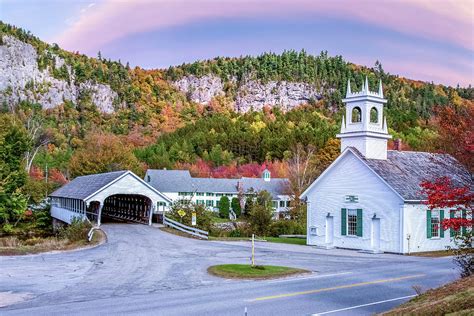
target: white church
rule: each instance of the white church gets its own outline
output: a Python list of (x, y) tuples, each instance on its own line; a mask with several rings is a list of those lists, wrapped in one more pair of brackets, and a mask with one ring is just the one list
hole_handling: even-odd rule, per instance
[(443, 250), (448, 246), (453, 246), (451, 239), (452, 232), (443, 230), (440, 223), (444, 218), (464, 215), (447, 209), (429, 210), (423, 202), (426, 197), (421, 195), (420, 183), (424, 180), (431, 181), (443, 176), (449, 176), (455, 185), (473, 187), (473, 181), (470, 173), (456, 160), (451, 155), (394, 150), (387, 150), (387, 143), (390, 137), (383, 112), (385, 102), (381, 81), (377, 92), (370, 91), (367, 77), (360, 92), (352, 92), (348, 81), (346, 98), (342, 100), (346, 105), (346, 113), (342, 120), (341, 132), (337, 136), (341, 141), (341, 154), (307, 189), (300, 197), (307, 202), (307, 215), (308, 221), (307, 244), (323, 247), (329, 249), (334, 247), (363, 250), (373, 252), (385, 252), (405, 254), (415, 252)]

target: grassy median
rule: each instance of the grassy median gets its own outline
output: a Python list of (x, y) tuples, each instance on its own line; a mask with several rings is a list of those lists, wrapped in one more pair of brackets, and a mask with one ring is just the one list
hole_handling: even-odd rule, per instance
[(261, 265), (254, 266), (243, 264), (224, 264), (222, 265), (218, 265), (212, 266), (208, 268), (208, 272), (213, 275), (224, 278), (245, 279), (267, 279), (276, 278), (293, 275), (305, 273), (309, 273), (310, 271), (302, 269), (281, 266)]

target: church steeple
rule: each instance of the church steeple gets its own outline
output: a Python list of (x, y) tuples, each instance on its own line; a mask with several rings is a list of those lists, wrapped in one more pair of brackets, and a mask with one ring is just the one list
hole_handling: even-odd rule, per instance
[(367, 76), (362, 84), (362, 91), (358, 92), (352, 92), (350, 86), (350, 79), (348, 83), (346, 98), (342, 100), (346, 105), (346, 115), (342, 117), (341, 133), (336, 136), (341, 139), (341, 153), (348, 147), (354, 147), (367, 159), (387, 159), (387, 140), (391, 138), (389, 134), (385, 118), (383, 114), (383, 106), (387, 101), (383, 96), (382, 82), (379, 81), (378, 92), (370, 91), (368, 80)]

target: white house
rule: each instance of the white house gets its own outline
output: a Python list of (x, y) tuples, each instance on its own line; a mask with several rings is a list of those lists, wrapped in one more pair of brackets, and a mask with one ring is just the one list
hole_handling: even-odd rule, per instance
[(390, 137), (383, 113), (383, 105), (388, 101), (383, 98), (381, 81), (377, 92), (369, 91), (367, 77), (361, 91), (352, 94), (349, 81), (346, 98), (342, 100), (346, 105), (346, 114), (342, 121), (341, 132), (338, 136), (341, 140), (341, 154), (303, 193), (301, 198), (307, 201), (308, 230), (307, 235), (307, 244), (329, 248), (336, 247), (365, 250), (375, 252), (404, 253), (441, 250), (452, 244), (449, 231), (444, 231), (439, 224), (445, 218), (452, 216), (463, 216), (446, 210), (429, 210), (423, 201), (426, 197), (421, 195), (420, 183), (424, 180), (430, 181), (443, 176), (449, 176), (457, 186), (468, 186), (472, 188), (473, 181), (470, 173), (450, 155), (392, 150), (387, 150), (387, 141)]
[[(272, 178), (269, 170), (265, 169), (262, 173), (262, 178), (253, 178), (243, 177), (238, 179), (218, 178), (206, 178), (192, 177), (188, 170), (163, 170), (149, 169), (145, 176), (145, 181), (162, 193), (172, 201), (176, 201), (180, 199), (190, 199), (193, 203), (204, 205), (214, 211), (218, 210), (220, 200), (222, 196), (227, 196), (230, 200), (244, 196), (251, 191), (256, 192), (264, 190), (269, 192), (272, 196), (272, 201), (276, 218), (280, 212), (286, 211), (289, 206), (290, 200), (290, 195), (288, 195), (289, 181), (285, 178)], [(167, 211), (169, 204), (164, 206), (160, 211)]]

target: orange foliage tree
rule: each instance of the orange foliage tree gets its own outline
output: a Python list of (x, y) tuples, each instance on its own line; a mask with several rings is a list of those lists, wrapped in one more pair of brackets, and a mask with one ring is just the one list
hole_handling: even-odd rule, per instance
[(82, 147), (77, 150), (72, 157), (69, 166), (72, 177), (83, 175), (121, 170), (130, 170), (140, 175), (144, 174), (144, 166), (138, 160), (133, 153), (133, 147), (118, 136), (111, 134), (100, 133), (96, 134), (91, 134), (87, 136)]

